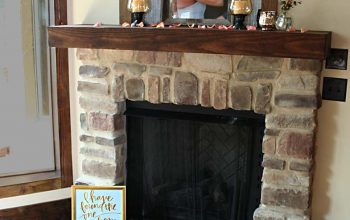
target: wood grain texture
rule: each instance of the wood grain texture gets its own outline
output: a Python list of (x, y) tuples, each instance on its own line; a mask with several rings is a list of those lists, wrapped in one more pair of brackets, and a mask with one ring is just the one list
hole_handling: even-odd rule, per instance
[(61, 178), (55, 178), (57, 179), (52, 179), (22, 184), (0, 187), (0, 199), (3, 198), (28, 194), (39, 192), (47, 191), (61, 188)]
[[(60, 147), (60, 157), (61, 173), (62, 187), (70, 187), (73, 183), (72, 160), (71, 134), (70, 119), (70, 105), (69, 82), (68, 52), (68, 49), (58, 48), (56, 52), (57, 89), (58, 123)], [(55, 24), (60, 25), (67, 24), (67, 0), (55, 0)]]
[(278, 0), (262, 0), (262, 10), (265, 11), (278, 11)]
[(11, 209), (4, 210), (0, 210), (0, 219), (5, 220), (62, 220), (67, 220), (71, 219), (71, 202), (70, 198), (65, 200), (62, 200), (46, 203), (29, 206), (20, 207)]
[(305, 58), (322, 60), (326, 58), (330, 47), (331, 32), (311, 32), (303, 33), (297, 32), (293, 33), (285, 32), (240, 31), (236, 30), (227, 31), (223, 30), (179, 28), (175, 29), (167, 28), (162, 29), (150, 28), (132, 28), (110, 27), (94, 28), (90, 26), (54, 26), (49, 28), (49, 44), (51, 47), (64, 48), (84, 48), (107, 49), (135, 50), (152, 51), (162, 51), (185, 52), (202, 53), (225, 54), (276, 57)]

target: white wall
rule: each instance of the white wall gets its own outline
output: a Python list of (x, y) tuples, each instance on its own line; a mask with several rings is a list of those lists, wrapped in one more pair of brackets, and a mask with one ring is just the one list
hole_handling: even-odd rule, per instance
[[(316, 162), (316, 172), (314, 177), (313, 192), (313, 202), (312, 209), (313, 219), (318, 220), (346, 220), (350, 219), (350, 207), (349, 203), (350, 193), (350, 174), (349, 170), (350, 166), (350, 92), (348, 88), (346, 103), (329, 101), (323, 101), (322, 107), (319, 111), (319, 128), (317, 137)], [(305, 0), (302, 5), (292, 11), (296, 26), (299, 27), (303, 26), (315, 30), (325, 30), (333, 32), (332, 47), (339, 48), (350, 49), (350, 37), (349, 18), (350, 0), (334, 0), (330, 1), (310, 0)], [(350, 79), (350, 65), (347, 71), (333, 70), (325, 70), (322, 76), (336, 77)]]

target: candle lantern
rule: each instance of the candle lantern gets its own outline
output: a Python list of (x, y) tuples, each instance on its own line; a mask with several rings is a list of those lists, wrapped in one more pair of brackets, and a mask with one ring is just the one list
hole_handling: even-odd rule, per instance
[(144, 18), (144, 14), (149, 11), (149, 7), (148, 0), (128, 0), (128, 9), (131, 13), (131, 21), (132, 23), (136, 21), (137, 21), (137, 23), (143, 22)]
[(251, 0), (232, 0), (230, 7), (230, 10), (231, 12), (234, 16), (235, 29), (243, 30), (247, 29), (246, 28), (244, 24), (244, 20), (247, 14), (248, 16), (252, 11), (252, 5)]

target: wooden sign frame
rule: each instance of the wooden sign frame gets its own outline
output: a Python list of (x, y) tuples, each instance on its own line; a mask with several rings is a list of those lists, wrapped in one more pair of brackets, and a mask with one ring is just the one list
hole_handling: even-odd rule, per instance
[[(98, 216), (105, 215), (106, 219), (110, 219), (107, 217), (110, 215), (118, 215), (113, 217), (113, 219), (122, 220), (126, 220), (126, 186), (72, 186), (72, 220), (95, 220), (99, 219)], [(84, 214), (84, 216), (77, 218), (76, 215), (78, 212)], [(77, 196), (77, 191), (84, 191), (83, 196), (81, 195)], [(98, 193), (96, 195), (96, 191), (103, 191), (104, 194), (102, 195)], [(113, 210), (117, 211), (119, 209), (120, 213), (113, 212)], [(114, 195), (118, 191), (118, 198)], [(122, 201), (119, 204), (115, 201)], [(104, 217), (100, 219), (105, 219)]]

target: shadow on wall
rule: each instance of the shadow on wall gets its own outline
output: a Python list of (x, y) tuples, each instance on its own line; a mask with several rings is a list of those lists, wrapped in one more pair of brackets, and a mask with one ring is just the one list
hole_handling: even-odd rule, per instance
[(316, 136), (316, 141), (314, 175), (313, 183), (312, 214), (312, 219), (325, 220), (330, 210), (331, 203), (330, 194), (330, 179), (332, 178), (333, 174), (331, 167), (334, 162), (335, 150), (335, 138), (337, 133), (335, 121), (334, 117), (338, 114), (338, 110), (339, 110), (337, 105), (328, 105), (327, 101), (323, 101), (322, 107), (318, 112), (318, 130)]

